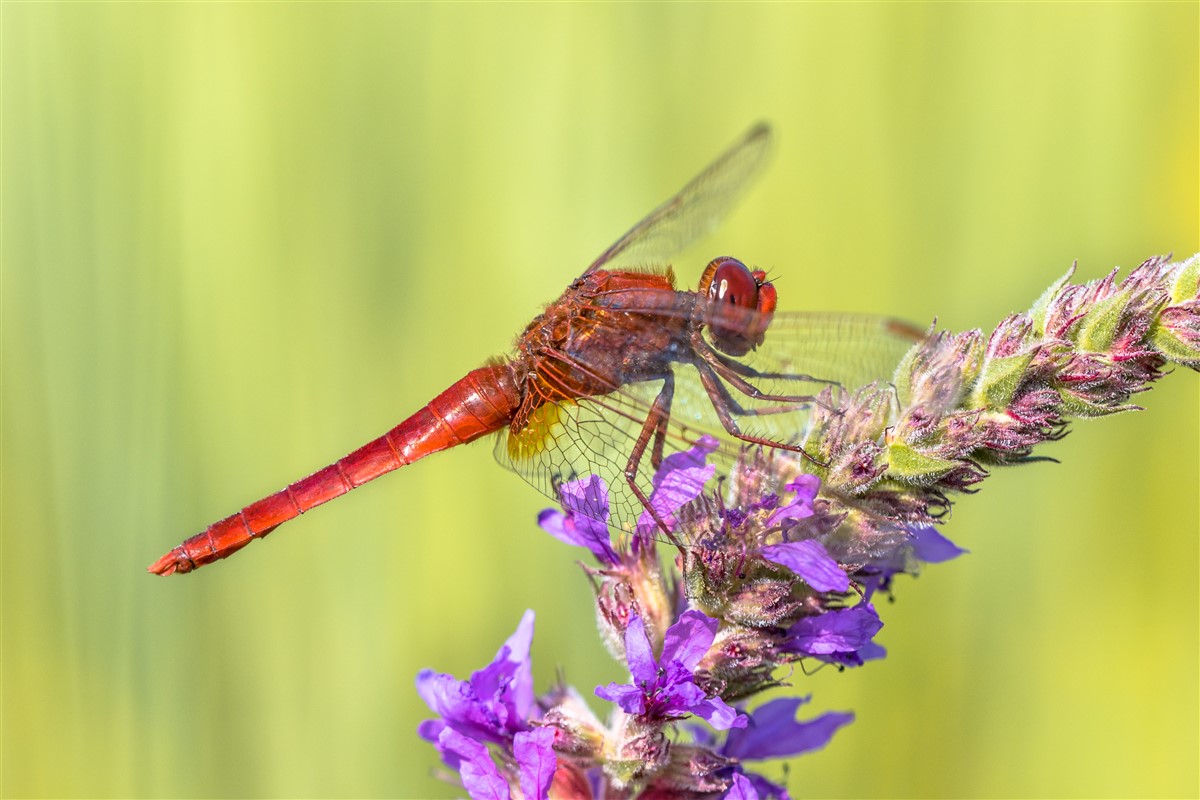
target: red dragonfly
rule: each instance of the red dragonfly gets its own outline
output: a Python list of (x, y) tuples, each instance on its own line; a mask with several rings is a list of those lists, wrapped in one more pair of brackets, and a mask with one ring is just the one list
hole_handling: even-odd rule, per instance
[(722, 442), (711, 458), (727, 467), (747, 444), (778, 448), (807, 456), (801, 445), (805, 416), (820, 388), (830, 384), (853, 387), (886, 377), (921, 333), (907, 324), (883, 317), (839, 314), (775, 314), (776, 290), (763, 270), (753, 270), (731, 257), (714, 258), (703, 272), (696, 291), (678, 290), (667, 260), (716, 227), (763, 166), (770, 149), (770, 127), (759, 123), (689, 183), (615, 242), (518, 336), (513, 354), (468, 373), (391, 431), (319, 471), (215, 523), (165, 554), (148, 569), (160, 575), (187, 572), (228, 556), (286, 522), (373, 479), (439, 451), (498, 432), (497, 458), (552, 498), (559, 480), (591, 474), (602, 476), (610, 488), (611, 525), (628, 529), (643, 508), (655, 514), (648, 499), (652, 469), (667, 453), (688, 449), (707, 433)]

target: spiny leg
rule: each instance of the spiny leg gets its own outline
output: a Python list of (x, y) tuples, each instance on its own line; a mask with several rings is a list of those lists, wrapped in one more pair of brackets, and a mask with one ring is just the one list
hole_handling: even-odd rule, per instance
[(785, 380), (818, 383), (837, 386), (839, 382), (834, 380), (817, 377), (804, 373), (766, 372), (756, 369), (734, 358), (713, 349), (708, 344), (704, 343), (704, 350), (728, 369), (746, 378), (777, 380)]
[[(624, 472), (628, 485), (641, 504), (675, 547), (683, 554), (684, 549), (660, 514), (652, 505), (649, 498), (638, 486), (636, 481), (641, 460), (653, 435), (657, 439), (660, 431), (664, 437), (673, 395), (673, 376), (665, 380), (663, 388), (653, 403), (628, 459)], [(661, 444), (657, 441), (655, 447), (661, 453)]]
[(662, 462), (666, 436), (668, 431), (669, 413), (673, 401), (674, 387), (674, 372), (667, 372), (659, 397), (656, 401), (665, 397), (663, 405), (666, 410), (659, 418), (656, 428), (654, 444), (651, 455), (651, 463), (656, 472), (660, 467)]
[(731, 410), (732, 400), (713, 367), (706, 361), (698, 361), (694, 365), (716, 413), (726, 431), (732, 436), (742, 441), (767, 447), (795, 452), (818, 467), (827, 467), (829, 463), (818, 460), (801, 446), (743, 433), (738, 425)]
[[(748, 408), (742, 405), (721, 380), (717, 380), (715, 384), (716, 390), (720, 392), (723, 401), (729, 411), (734, 415), (742, 417), (765, 416), (788, 413), (795, 413), (802, 408), (805, 403), (812, 402), (812, 398), (808, 397), (794, 398), (785, 398), (781, 404), (772, 406)], [(718, 376), (721, 377), (719, 372), (714, 369)]]
[[(782, 395), (764, 392), (742, 377), (742, 370), (756, 373), (758, 377), (782, 376), (790, 379), (824, 383), (834, 386), (841, 386), (836, 382), (799, 375), (786, 375), (778, 373), (760, 373), (725, 357), (700, 341), (696, 351), (713, 372), (726, 380), (741, 393), (753, 399), (781, 403), (788, 403), (796, 405), (804, 403), (812, 403), (831, 413), (838, 413), (837, 409), (829, 406), (813, 395)], [(736, 364), (743, 370), (734, 369), (731, 364)], [(757, 412), (746, 412), (744, 415)]]

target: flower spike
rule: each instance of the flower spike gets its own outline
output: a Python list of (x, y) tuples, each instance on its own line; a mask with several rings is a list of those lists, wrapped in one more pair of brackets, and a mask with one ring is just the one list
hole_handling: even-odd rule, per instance
[[(608, 486), (592, 474), (559, 486), (561, 508), (542, 512), (538, 525), (559, 540), (589, 549), (599, 566), (589, 569), (602, 634), (614, 656), (625, 661), (631, 679), (595, 688), (596, 696), (613, 704), (607, 721), (599, 720), (579, 693), (562, 682), (535, 699), (529, 653), (534, 624), (530, 611), (489, 664), (465, 681), (427, 670), (417, 677), (417, 690), (439, 717), (422, 723), (418, 733), (434, 745), (472, 798), (674, 798), (748, 800), (788, 797), (787, 788), (747, 769), (749, 762), (800, 755), (823, 747), (854, 715), (830, 711), (801, 722), (796, 715), (809, 698), (783, 696), (745, 710), (751, 699), (780, 685), (781, 669), (799, 662), (851, 667), (884, 657), (875, 597), (891, 591), (895, 578), (967, 553), (938, 530), (956, 495), (973, 490), (998, 467), (1034, 461), (1037, 446), (1064, 436), (1070, 420), (1135, 410), (1130, 400), (1175, 365), (1200, 370), (1200, 255), (1179, 263), (1155, 257), (1119, 281), (1115, 272), (1097, 281), (1072, 285), (1073, 267), (1026, 312), (1005, 318), (990, 334), (932, 332), (898, 364), (893, 384), (825, 388), (796, 439), (817, 459), (802, 462), (781, 451), (746, 449), (721, 483), (707, 459), (718, 443), (704, 437), (689, 450), (666, 456), (654, 477), (650, 506), (627, 542), (610, 540)], [(677, 536), (683, 552), (664, 566), (652, 545), (657, 516)]]

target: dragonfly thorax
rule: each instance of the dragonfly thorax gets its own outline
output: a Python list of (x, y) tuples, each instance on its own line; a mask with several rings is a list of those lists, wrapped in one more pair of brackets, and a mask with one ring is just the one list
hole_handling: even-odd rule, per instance
[(697, 294), (675, 290), (668, 274), (644, 272), (611, 272), (597, 270), (576, 281), (524, 330), (517, 344), (518, 360), (528, 366), (527, 390), (550, 402), (609, 393), (628, 383), (661, 379), (674, 362), (687, 358)]

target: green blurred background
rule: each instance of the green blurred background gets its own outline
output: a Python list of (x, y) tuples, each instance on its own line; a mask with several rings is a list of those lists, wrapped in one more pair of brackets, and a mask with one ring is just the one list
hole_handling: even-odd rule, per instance
[[(784, 307), (887, 312), (956, 329), (990, 325), (1031, 302), (1078, 257), (1085, 279), (1168, 250), (1183, 258), (1199, 249), (1197, 4), (626, 5), (3, 4), (3, 794), (7, 796), (455, 796), (431, 775), (437, 757), (413, 732), (425, 714), (412, 685), (425, 665), (464, 676), (487, 661), (527, 607), (538, 611), (534, 676), (541, 691), (559, 670), (584, 690), (622, 675), (596, 641), (588, 590), (570, 552), (534, 527), (545, 499), (495, 465), (486, 444), (441, 455), (309, 515), (229, 561), (182, 579), (148, 577), (144, 566), (186, 536), (379, 435), (485, 357), (496, 353), (601, 250), (758, 118), (773, 121), (779, 138), (773, 166), (726, 227), (676, 268), (692, 284), (705, 257), (731, 252), (777, 273)], [(888, 660), (858, 671), (794, 677), (817, 709), (855, 709), (859, 719), (825, 750), (789, 765), (793, 796), (1197, 796), (1198, 378), (1179, 372), (1141, 399), (1148, 411), (1085, 424), (1043, 452), (1062, 460), (999, 473), (960, 505), (946, 531), (973, 553), (898, 584), (898, 602), (883, 609)]]

